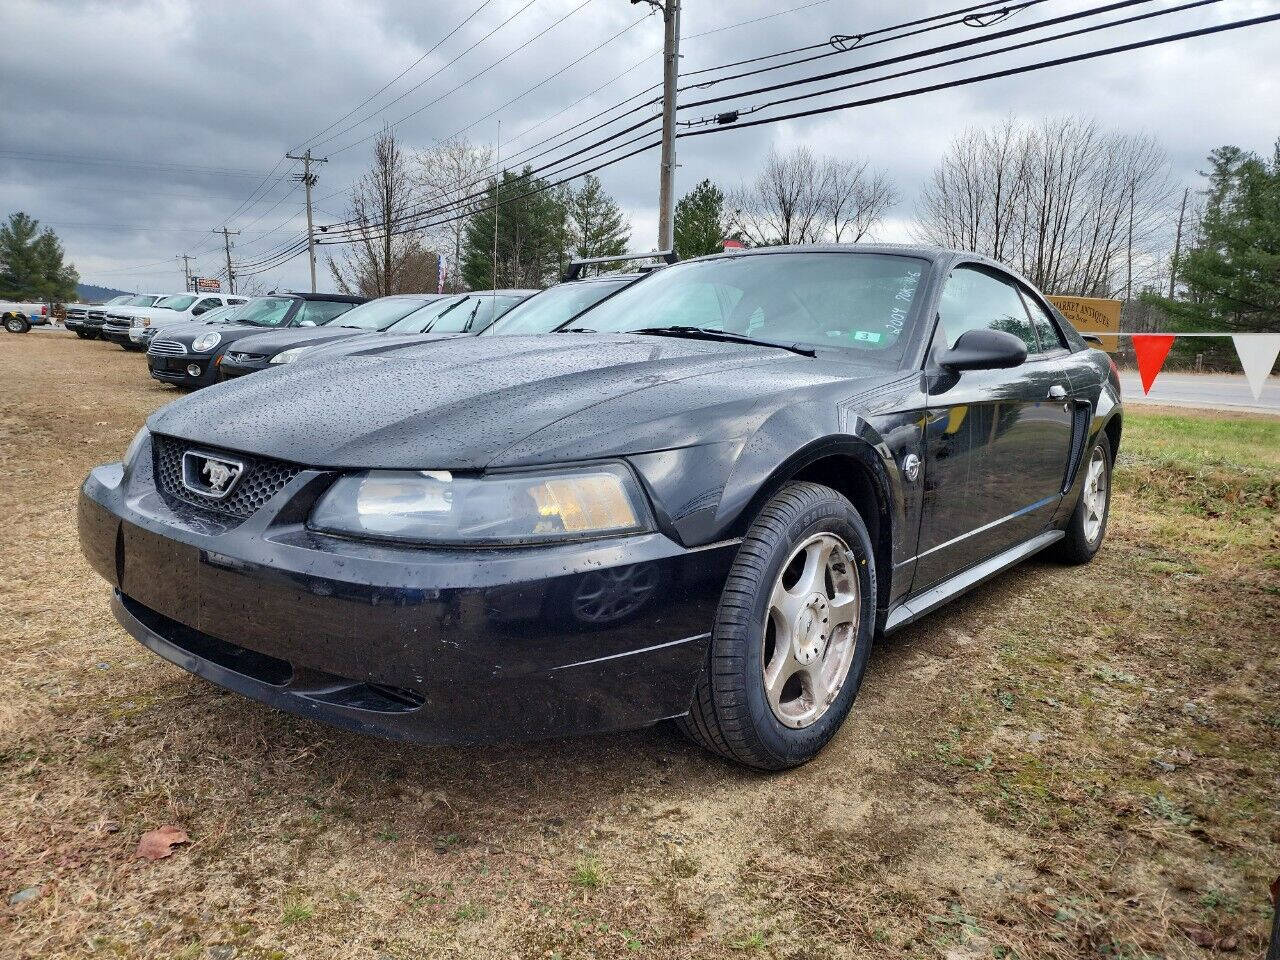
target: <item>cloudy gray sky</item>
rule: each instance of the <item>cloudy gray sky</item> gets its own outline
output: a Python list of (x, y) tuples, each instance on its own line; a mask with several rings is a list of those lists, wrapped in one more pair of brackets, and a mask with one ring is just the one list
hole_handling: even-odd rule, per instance
[[(479, 6), (482, 0), (250, 2), (98, 2), (7, 0), (0, 7), (5, 67), (0, 77), (0, 214), (22, 209), (57, 229), (84, 281), (138, 291), (181, 287), (177, 253), (196, 254), (196, 270), (211, 275), (221, 264), (221, 239), (209, 232), (224, 223), (241, 231), (233, 256), (247, 261), (289, 241), (303, 230), (302, 194), (281, 155), (329, 127), (420, 57)], [(882, 239), (905, 239), (920, 186), (953, 136), (969, 125), (1074, 112), (1094, 116), (1111, 128), (1155, 133), (1169, 151), (1176, 180), (1195, 185), (1206, 152), (1224, 142), (1266, 152), (1280, 133), (1280, 24), (1272, 24), (819, 117), (681, 140), (678, 194), (707, 176), (730, 188), (752, 174), (771, 145), (807, 144), (820, 152), (865, 158), (891, 174), (904, 198), (878, 233)], [(421, 148), (474, 123), (467, 135), (491, 143), (500, 118), (507, 155), (660, 81), (662, 20), (625, 0), (490, 0), (468, 23), (372, 102), (313, 141), (317, 154), (330, 156), (316, 191), (319, 223), (340, 220), (346, 211), (345, 192), (369, 161), (369, 136), (391, 120), (407, 146)], [(967, 6), (962, 0), (896, 3), (885, 0), (685, 0), (682, 71), (692, 71)], [(959, 77), (1130, 41), (1280, 11), (1280, 0), (1225, 0), (1134, 25), (808, 102), (813, 106)], [(612, 166), (599, 175), (631, 217), (635, 249), (651, 249), (656, 239), (657, 151)], [(729, 93), (974, 35), (965, 27), (952, 28), (717, 87)], [(1091, 8), (1103, 1), (1045, 0), (1000, 27), (1027, 23)], [(304, 288), (307, 259), (300, 257), (261, 278), (272, 286)], [(1093, 23), (1177, 5), (1184, 0), (1157, 0), (1074, 24)], [(635, 64), (635, 68), (565, 113), (518, 137)], [(267, 190), (244, 202), (269, 173)], [(545, 79), (535, 90), (508, 106), (502, 105)]]

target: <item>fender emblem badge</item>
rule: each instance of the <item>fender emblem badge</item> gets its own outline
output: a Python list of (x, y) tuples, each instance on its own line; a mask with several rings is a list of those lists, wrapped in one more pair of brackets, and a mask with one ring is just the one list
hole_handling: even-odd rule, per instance
[(905, 477), (908, 481), (913, 482), (918, 478), (920, 470), (920, 459), (916, 454), (912, 453), (906, 456), (902, 462), (902, 466)]

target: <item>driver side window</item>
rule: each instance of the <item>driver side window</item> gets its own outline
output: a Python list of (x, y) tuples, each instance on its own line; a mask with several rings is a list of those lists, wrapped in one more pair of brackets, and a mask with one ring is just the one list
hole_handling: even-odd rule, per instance
[(984, 270), (974, 267), (962, 266), (955, 269), (946, 282), (939, 306), (940, 326), (948, 346), (954, 346), (961, 334), (974, 329), (1000, 330), (1015, 335), (1025, 343), (1029, 354), (1035, 354), (1039, 349), (1035, 332), (1018, 291), (1013, 285)]

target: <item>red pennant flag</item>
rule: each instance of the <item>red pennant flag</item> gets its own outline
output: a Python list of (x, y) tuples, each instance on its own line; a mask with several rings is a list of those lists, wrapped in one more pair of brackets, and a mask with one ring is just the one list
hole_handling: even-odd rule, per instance
[(1160, 370), (1175, 339), (1174, 335), (1135, 335), (1132, 339), (1141, 380), (1145, 395), (1149, 392)]

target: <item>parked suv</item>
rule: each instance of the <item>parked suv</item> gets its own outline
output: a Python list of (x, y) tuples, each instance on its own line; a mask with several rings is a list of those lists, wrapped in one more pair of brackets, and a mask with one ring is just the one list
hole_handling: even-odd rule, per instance
[(102, 329), (103, 337), (129, 350), (141, 350), (141, 346), (129, 336), (132, 327), (165, 326), (193, 321), (211, 310), (231, 304), (244, 304), (249, 298), (242, 296), (215, 294), (180, 294), (164, 297), (149, 307), (132, 307), (124, 306), (108, 311), (106, 321)]

